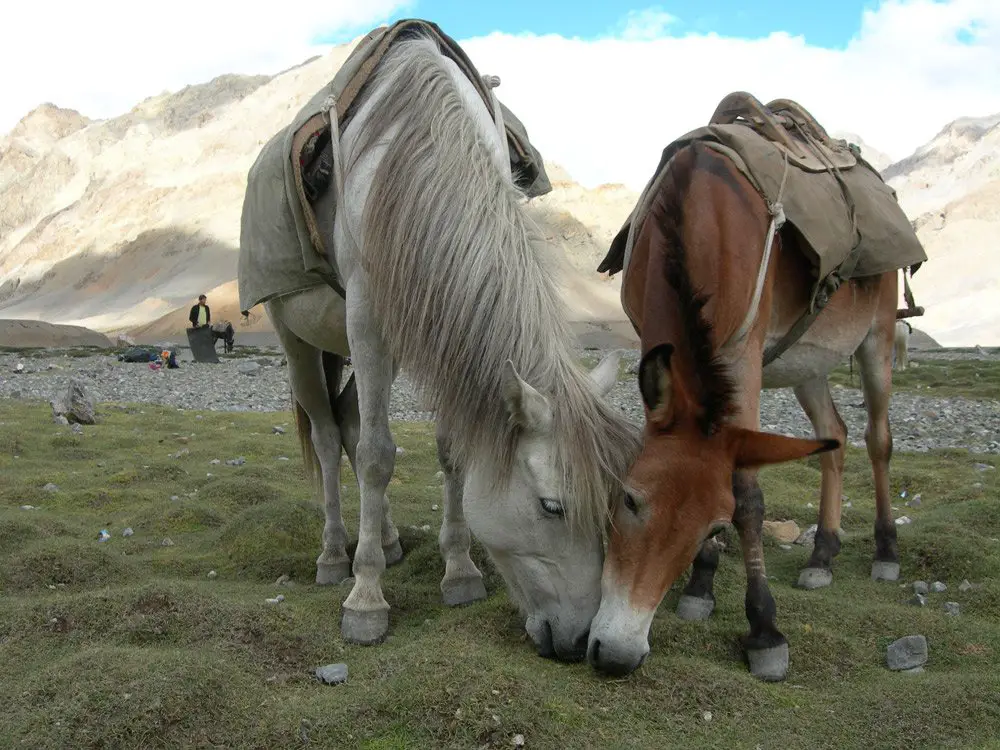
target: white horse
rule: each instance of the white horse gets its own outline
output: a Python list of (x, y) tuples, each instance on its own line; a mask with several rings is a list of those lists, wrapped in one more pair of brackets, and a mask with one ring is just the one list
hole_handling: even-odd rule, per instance
[(912, 329), (909, 323), (903, 320), (898, 320), (895, 325), (895, 329), (893, 365), (902, 370), (908, 369), (908, 353), (909, 339)]
[[(609, 356), (589, 374), (576, 363), (551, 255), (525, 213), (524, 197), (512, 181), (502, 121), (493, 119), (473, 85), (431, 39), (398, 41), (385, 56), (349, 124), (334, 142), (334, 185), (315, 207), (327, 248), (332, 246), (346, 292), (346, 302), (325, 286), (270, 300), (265, 306), (286, 353), (301, 437), (312, 444), (321, 473), (326, 519), (316, 579), (319, 584), (337, 583), (352, 575), (339, 496), (340, 449), (344, 445), (360, 485), (361, 508), (353, 587), (342, 607), (341, 632), (346, 641), (375, 644), (388, 632), (388, 606), (379, 584), (383, 570), (403, 556), (385, 495), (397, 455), (388, 420), (390, 388), (400, 367), (423, 389), (436, 413), (439, 457), (444, 473), (444, 515), (438, 541), (446, 566), (441, 588), (448, 606), (486, 597), (481, 574), (469, 556), (470, 530), (487, 550), (526, 619), (526, 628), (541, 655), (577, 660), (584, 656), (590, 622), (598, 609), (608, 506), (621, 495), (621, 479), (639, 449), (639, 429), (601, 398), (616, 382), (618, 356)], [(355, 374), (342, 394), (336, 396), (344, 357), (351, 356)]]

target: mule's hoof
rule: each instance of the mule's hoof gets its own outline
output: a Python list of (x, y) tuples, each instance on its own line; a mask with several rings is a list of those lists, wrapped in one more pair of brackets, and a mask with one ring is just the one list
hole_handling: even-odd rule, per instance
[(810, 590), (831, 586), (833, 578), (831, 570), (824, 568), (806, 568), (801, 571), (797, 584), (799, 588)]
[(334, 563), (317, 563), (316, 578), (317, 585), (336, 585), (351, 577), (352, 573), (351, 568), (351, 561), (348, 559), (342, 562)]
[(389, 617), (388, 609), (382, 609), (359, 611), (348, 609), (345, 605), (342, 609), (341, 628), (341, 634), (345, 641), (362, 645), (371, 645), (379, 643), (384, 639), (388, 631)]
[(383, 548), (383, 552), (385, 559), (385, 563), (387, 567), (399, 563), (403, 558), (403, 551), (398, 538), (394, 543)]
[(751, 674), (764, 681), (783, 681), (786, 677), (789, 666), (789, 654), (787, 642), (783, 644), (765, 649), (747, 650), (747, 655)]
[(898, 562), (891, 562), (875, 561), (872, 566), (871, 573), (871, 579), (874, 581), (897, 581), (900, 573), (900, 567)]
[(467, 604), (487, 598), (487, 593), (481, 576), (467, 576), (448, 580), (442, 580), (441, 587), (443, 601), (446, 606), (452, 607)]
[(679, 599), (677, 604), (676, 613), (679, 618), (686, 621), (695, 621), (708, 619), (714, 610), (715, 603), (713, 599), (698, 597), (687, 595), (682, 595)]

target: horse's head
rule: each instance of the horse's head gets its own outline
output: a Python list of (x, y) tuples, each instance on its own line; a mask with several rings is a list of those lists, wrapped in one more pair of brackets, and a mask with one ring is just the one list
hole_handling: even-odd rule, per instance
[[(602, 580), (602, 603), (591, 629), (587, 659), (597, 670), (613, 674), (628, 674), (640, 665), (649, 651), (648, 632), (654, 613), (668, 589), (693, 560), (701, 544), (732, 521), (735, 503), (731, 482), (735, 470), (788, 461), (837, 447), (837, 442), (791, 438), (737, 427), (718, 419), (705, 419), (713, 412), (703, 393), (698, 395), (672, 362), (673, 345), (663, 344), (646, 353), (639, 366), (639, 385), (646, 411), (646, 425), (642, 450), (626, 478), (624, 496), (612, 516), (612, 530)], [(725, 411), (717, 403), (716, 415)]]
[[(564, 399), (547, 397), (523, 380), (508, 361), (503, 374), (503, 400), (517, 431), (505, 489), (500, 490), (482, 466), (472, 465), (467, 472), (464, 503), (471, 531), (482, 544), (505, 579), (511, 597), (526, 618), (526, 629), (540, 655), (569, 660), (584, 658), (590, 622), (600, 606), (600, 584), (603, 561), (602, 527), (606, 524), (612, 473), (600, 468), (599, 464), (617, 464), (617, 486), (638, 450), (638, 427), (618, 417), (604, 404), (595, 405), (612, 388), (617, 378), (618, 354), (606, 357), (589, 375), (577, 400), (590, 402), (591, 414), (610, 418), (609, 423), (576, 421), (575, 434), (568, 434), (575, 420), (565, 415), (571, 408)], [(584, 507), (589, 500), (580, 497), (581, 482), (591, 482), (590, 492), (594, 497), (601, 496), (600, 507)]]

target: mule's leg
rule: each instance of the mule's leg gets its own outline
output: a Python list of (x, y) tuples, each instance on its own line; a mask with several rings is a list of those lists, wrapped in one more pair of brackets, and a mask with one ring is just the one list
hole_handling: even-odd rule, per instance
[(798, 586), (807, 589), (815, 589), (832, 584), (832, 560), (840, 552), (840, 530), (843, 477), (846, 448), (847, 428), (836, 409), (826, 376), (821, 376), (798, 386), (793, 390), (799, 402), (811, 422), (817, 437), (837, 439), (842, 444), (839, 449), (820, 454), (820, 461), (822, 474), (818, 525), (813, 552), (798, 580)]
[(776, 627), (776, 606), (767, 584), (762, 542), (762, 528), (764, 512), (763, 494), (756, 480), (756, 472), (738, 471), (733, 474), (733, 490), (736, 503), (733, 521), (739, 534), (745, 565), (747, 580), (745, 611), (751, 629), (743, 641), (751, 673), (762, 680), (771, 681), (782, 681), (787, 674), (789, 659), (787, 639)]
[(322, 552), (317, 559), (316, 583), (321, 585), (338, 583), (350, 577), (350, 560), (346, 551), (347, 532), (342, 517), (340, 494), (340, 473), (341, 437), (333, 413), (320, 351), (299, 339), (271, 316), (283, 348), (286, 354), (291, 388), (295, 398), (307, 415), (311, 424), (310, 437), (321, 472), (325, 517)]
[(693, 563), (690, 579), (678, 601), (676, 615), (683, 620), (704, 620), (709, 618), (715, 608), (715, 599), (713, 591), (714, 578), (719, 562), (720, 548), (714, 537), (703, 543)]
[[(877, 322), (861, 344), (857, 352), (868, 417), (865, 439), (872, 466), (876, 500), (876, 518), (874, 531), (876, 548), (871, 574), (873, 580), (897, 581), (899, 574), (899, 564), (896, 529), (892, 516), (888, 468), (892, 453), (892, 438), (888, 415), (892, 376), (891, 361), (893, 329), (884, 320)], [(895, 307), (895, 295), (890, 299)]]
[[(342, 443), (351, 465), (357, 477), (356, 453), (360, 431), (360, 421), (356, 380), (353, 374), (336, 400), (334, 411), (340, 430)], [(403, 551), (400, 543), (398, 530), (391, 519), (388, 495), (386, 495), (382, 522), (381, 540), (387, 566), (395, 565), (403, 559)]]
[(453, 462), (447, 437), (439, 424), (436, 435), (439, 461), (444, 475), (443, 499), (444, 511), (439, 537), (439, 548), (445, 563), (445, 573), (440, 585), (444, 603), (448, 606), (462, 605), (486, 598), (487, 594), (481, 573), (470, 558), (471, 534), (464, 515), (463, 500), (464, 472)]
[(358, 544), (353, 563), (355, 582), (351, 592), (343, 604), (341, 628), (343, 639), (353, 642), (369, 644), (381, 641), (388, 631), (389, 607), (382, 593), (380, 579), (387, 563), (382, 547), (382, 529), (385, 516), (385, 493), (394, 469), (396, 451), (388, 420), (390, 391), (393, 379), (393, 363), (370, 309), (365, 281), (356, 275), (348, 282), (346, 315), (348, 338), (357, 385), (360, 422), (355, 466), (360, 488), (360, 523)]

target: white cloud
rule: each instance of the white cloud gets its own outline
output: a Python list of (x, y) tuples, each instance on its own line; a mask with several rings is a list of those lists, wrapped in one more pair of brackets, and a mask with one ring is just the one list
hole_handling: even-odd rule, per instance
[[(516, 112), (547, 159), (560, 163), (585, 185), (620, 181), (640, 190), (668, 142), (705, 123), (724, 94), (743, 88), (764, 101), (780, 97), (796, 99), (832, 131), (851, 131), (896, 159), (906, 156), (953, 118), (1000, 113), (1000, 0), (892, 0), (864, 13), (859, 34), (844, 50), (830, 50), (807, 45), (803, 39), (779, 32), (759, 39), (724, 38), (714, 34), (667, 37), (674, 19), (657, 6), (624, 16), (612, 35), (592, 41), (554, 36), (494, 34), (461, 42), (481, 71), (501, 75), (500, 97)], [(253, 0), (234, 2), (182, 0), (151, 6), (116, 0), (93, 2), (14, 3), (4, 13), (5, 34), (0, 49), (3, 95), (0, 99), (0, 132), (5, 132), (30, 109), (47, 100), (95, 118), (125, 112), (145, 97), (207, 80), (224, 72), (273, 73), (326, 50), (310, 44), (321, 32), (362, 33), (408, 4), (405, 0), (341, 0), (302, 8)]]
[[(493, 34), (461, 42), (480, 70), (502, 76), (498, 95), (522, 120), (545, 158), (559, 163), (588, 187), (603, 182), (621, 182), (640, 190), (655, 167), (661, 150), (672, 140), (706, 123), (720, 99), (733, 90), (747, 90), (765, 102), (777, 98), (793, 98), (813, 113), (828, 130), (857, 132), (867, 143), (897, 160), (913, 152), (954, 118), (1000, 113), (1000, 3), (996, 0), (893, 0), (864, 13), (860, 33), (841, 51), (810, 46), (801, 38), (779, 33), (755, 40), (691, 34), (681, 38), (572, 40), (551, 36)], [(967, 44), (959, 40), (959, 34), (973, 37)]]
[(621, 38), (627, 40), (654, 39), (666, 33), (669, 26), (676, 21), (676, 17), (662, 10), (661, 6), (656, 6), (645, 9), (629, 11), (619, 25)]
[(144, 98), (205, 81), (224, 73), (273, 74), (328, 49), (314, 47), (310, 41), (323, 34), (364, 32), (407, 4), (407, 0), (336, 0), (308, 5), (250, 0), (232, 2), (217, 0), (175, 0), (152, 4), (123, 0), (50, 0), (46, 2), (12, 2), (4, 5), (0, 50), (0, 133), (5, 133), (29, 111), (45, 101), (77, 110), (88, 117), (103, 118), (123, 114)]

